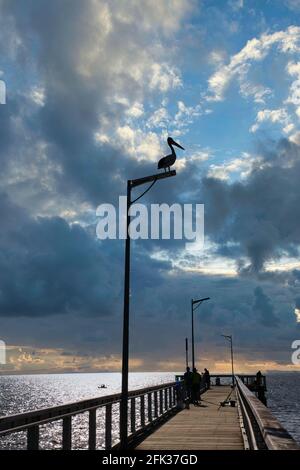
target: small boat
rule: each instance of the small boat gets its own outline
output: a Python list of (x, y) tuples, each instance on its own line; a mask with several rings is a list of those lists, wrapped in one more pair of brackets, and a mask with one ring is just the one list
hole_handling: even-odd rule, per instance
[(98, 388), (105, 389), (108, 387), (104, 384), (100, 384), (102, 385), (98, 386)]

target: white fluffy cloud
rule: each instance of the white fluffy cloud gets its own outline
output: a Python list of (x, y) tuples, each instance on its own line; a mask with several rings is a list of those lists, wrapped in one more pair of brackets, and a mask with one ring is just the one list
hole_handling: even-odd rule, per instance
[(293, 62), (289, 62), (287, 68), (287, 70), (290, 76), (292, 76), (296, 78), (291, 85), (289, 95), (285, 103), (289, 103), (294, 105), (295, 107), (296, 113), (300, 118), (300, 62), (295, 63)]
[(144, 132), (140, 129), (136, 129), (129, 126), (130, 125), (125, 125), (118, 128), (116, 133), (118, 137), (118, 145), (129, 154), (129, 155), (137, 160), (148, 160), (156, 162), (161, 153), (160, 142), (159, 136), (153, 132)]
[(290, 26), (284, 31), (280, 31), (270, 34), (262, 34), (259, 39), (255, 38), (249, 40), (243, 48), (236, 54), (232, 56), (228, 64), (220, 67), (208, 80), (209, 94), (207, 99), (214, 101), (222, 101), (226, 90), (233, 79), (238, 78), (244, 81), (248, 71), (252, 63), (261, 61), (266, 57), (272, 46), (276, 45), (279, 51), (283, 53), (295, 53), (300, 51), (300, 27), (294, 26)]
[(259, 159), (247, 153), (244, 153), (239, 157), (234, 158), (221, 164), (212, 164), (209, 169), (208, 176), (222, 180), (230, 180), (233, 176), (238, 177), (242, 179), (246, 178), (250, 174), (255, 162), (256, 166), (259, 162)]
[(272, 110), (268, 109), (261, 110), (257, 113), (256, 120), (255, 124), (251, 125), (250, 132), (256, 132), (262, 123), (268, 121), (272, 123), (280, 123), (283, 127), (283, 132), (288, 134), (294, 130), (294, 125), (291, 121), (291, 119), (286, 109), (282, 108), (277, 109)]

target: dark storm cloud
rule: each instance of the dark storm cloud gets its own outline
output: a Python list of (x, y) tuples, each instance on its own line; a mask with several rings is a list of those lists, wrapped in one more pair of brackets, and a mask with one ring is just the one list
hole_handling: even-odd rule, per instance
[[(122, 320), (123, 268), (123, 243), (116, 242), (98, 243), (89, 232), (77, 225), (70, 226), (60, 217), (32, 219), (24, 210), (13, 205), (6, 196), (1, 195), (0, 214), (4, 229), (1, 233), (0, 244), (1, 297), (0, 302), (2, 337), (8, 338), (16, 344), (35, 344), (37, 348), (47, 345), (69, 349), (77, 348), (90, 354), (110, 353), (120, 354)], [(139, 243), (135, 241), (132, 252), (131, 305), (131, 342), (133, 355), (147, 360), (162, 361), (164, 357), (178, 356), (182, 338), (190, 335), (190, 297), (206, 295), (212, 298), (196, 312), (196, 339), (202, 351), (207, 351), (213, 345), (223, 349), (223, 343), (219, 341), (221, 333), (232, 333), (235, 338), (237, 351), (257, 347), (257, 354), (263, 356), (268, 350), (268, 357), (276, 358), (289, 347), (289, 341), (295, 336), (293, 312), (295, 293), (284, 285), (275, 285), (267, 280), (261, 281), (259, 287), (254, 278), (227, 279), (217, 276), (209, 276), (172, 270), (169, 262), (152, 260)], [(275, 328), (266, 342), (266, 332), (277, 323), (277, 316), (281, 321), (280, 335)], [(20, 316), (27, 317), (20, 330)], [(290, 308), (286, 304), (290, 298)]]
[(116, 273), (115, 261), (112, 256), (109, 263), (103, 256), (99, 243), (78, 225), (69, 226), (66, 221), (58, 217), (33, 219), (22, 210), (10, 202), (6, 195), (2, 194), (0, 200), (0, 211), (2, 227), (0, 239), (1, 250), (0, 267), (1, 278), (0, 313), (4, 316), (43, 316), (62, 313), (76, 313), (100, 315), (111, 315), (111, 304), (107, 301), (106, 290), (111, 289), (111, 299), (119, 293), (120, 285), (117, 277), (112, 287), (111, 279)]
[(255, 301), (253, 307), (254, 312), (259, 314), (261, 323), (265, 326), (273, 327), (278, 325), (278, 320), (274, 313), (274, 307), (271, 301), (260, 286), (257, 286), (254, 291)]
[[(263, 269), (265, 262), (280, 255), (283, 251), (292, 256), (297, 256), (300, 236), (300, 187), (299, 183), (300, 173), (300, 147), (283, 139), (273, 151), (261, 150), (259, 155), (263, 158), (253, 169), (249, 177), (243, 182), (230, 183), (211, 178), (204, 178), (203, 183), (204, 187), (203, 192), (206, 208), (206, 231), (219, 245), (221, 254), (228, 252), (237, 258), (241, 256), (247, 256), (251, 262), (251, 271), (258, 272)], [(237, 245), (227, 248), (230, 242)]]
[[(2, 193), (0, 197), (0, 213), (2, 228), (0, 234), (0, 283), (1, 287), (0, 300), (0, 314), (4, 316), (44, 316), (58, 314), (76, 314), (104, 316), (113, 314), (120, 311), (123, 288), (122, 275), (124, 250), (123, 241), (116, 240), (100, 242), (95, 236), (95, 227), (86, 229), (77, 224), (69, 225), (62, 217), (32, 217), (23, 209), (11, 202), (7, 195)], [(142, 246), (133, 244), (133, 263), (132, 276), (135, 287), (143, 295), (147, 288), (153, 289), (161, 282), (163, 274), (172, 267), (169, 262), (150, 259)]]

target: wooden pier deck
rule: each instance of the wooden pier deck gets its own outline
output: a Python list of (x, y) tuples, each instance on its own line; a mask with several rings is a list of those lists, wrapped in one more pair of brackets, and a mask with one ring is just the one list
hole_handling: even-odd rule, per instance
[[(240, 450), (244, 450), (244, 444), (242, 435), (237, 407), (233, 407), (227, 406), (218, 408), (221, 401), (225, 400), (231, 389), (228, 385), (227, 386), (214, 387), (206, 392), (202, 396), (202, 407), (196, 407), (192, 404), (189, 409), (185, 409), (177, 414), (149, 436), (137, 447), (137, 450)], [(231, 398), (236, 399), (235, 395)]]

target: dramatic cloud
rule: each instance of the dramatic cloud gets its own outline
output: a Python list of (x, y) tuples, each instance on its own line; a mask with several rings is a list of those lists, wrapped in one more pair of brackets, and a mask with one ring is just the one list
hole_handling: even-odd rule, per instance
[[(220, 7), (219, 2), (198, 2), (183, 0), (129, 0), (125, 2), (98, 0), (27, 0), (0, 0), (0, 38), (1, 76), (7, 86), (7, 104), (0, 107), (0, 217), (0, 300), (1, 334), (10, 347), (10, 371), (57, 370), (81, 371), (119, 368), (121, 350), (124, 241), (100, 241), (95, 238), (96, 208), (103, 201), (117, 204), (119, 196), (125, 194), (126, 180), (156, 172), (157, 159), (169, 152), (165, 139), (169, 133), (187, 149), (179, 152), (176, 164), (177, 176), (154, 186), (144, 199), (145, 203), (205, 203), (205, 251), (188, 253), (182, 240), (149, 240), (132, 242), (131, 302), (132, 366), (143, 370), (180, 368), (184, 358), (183, 337), (190, 335), (190, 297), (207, 294), (213, 299), (198, 310), (201, 327), (195, 331), (200, 357), (219, 371), (226, 369), (222, 333), (233, 333), (242, 367), (254, 368), (261, 362), (272, 368), (289, 361), (290, 345), (297, 332), (300, 281), (297, 261), (300, 235), (299, 76), (300, 31), (293, 13), (287, 19), (277, 12), (277, 30), (272, 29), (275, 20), (249, 1), (233, 0)], [(278, 131), (272, 142), (267, 132)], [(296, 1), (287, 3), (296, 13)], [(237, 80), (239, 90), (229, 88)], [(282, 133), (289, 139), (277, 142)]]
[[(9, 180), (14, 186), (15, 197), (32, 204), (34, 198), (39, 211), (47, 212), (46, 202), (41, 203), (41, 194), (45, 188), (49, 196), (57, 199), (56, 192), (65, 200), (55, 204), (69, 204), (70, 199), (98, 204), (104, 196), (118, 187), (120, 179), (125, 180), (130, 157), (147, 158), (159, 153), (158, 138), (151, 133), (142, 133), (134, 154), (131, 149), (138, 137), (132, 141), (130, 120), (135, 119), (143, 113), (143, 100), (154, 93), (165, 93), (181, 86), (180, 74), (173, 65), (174, 53), (161, 47), (161, 37), (170, 42), (181, 22), (190, 11), (191, 4), (183, 0), (163, 2), (155, 9), (150, 2), (127, 2), (124, 8), (117, 2), (106, 3), (99, 0), (66, 2), (30, 1), (25, 6), (16, 1), (1, 2), (2, 19), (10, 28), (6, 27), (7, 39), (18, 38), (12, 49), (7, 51), (8, 58), (27, 81), (33, 80), (27, 102), (22, 94), (18, 99), (18, 107), (1, 109), (4, 120), (1, 130), (5, 136), (1, 142), (1, 151), (10, 162)], [(30, 154), (30, 163), (47, 172), (48, 179), (46, 188), (41, 186), (39, 176), (35, 187), (28, 193), (29, 177), (24, 154)], [(22, 159), (17, 157), (22, 147)], [(16, 163), (19, 168), (16, 176), (15, 167)], [(105, 176), (100, 185), (101, 174)], [(153, 36), (153, 26), (157, 32)]]
[(4, 228), (1, 232), (0, 242), (1, 250), (0, 270), (1, 275), (0, 312), (1, 316), (43, 316), (64, 313), (76, 313), (105, 316), (111, 314), (111, 305), (105, 292), (109, 288), (112, 298), (119, 293), (121, 288), (120, 281), (114, 283), (115, 288), (114, 293), (111, 288), (111, 278), (116, 276), (117, 268), (114, 264), (113, 255), (108, 262), (103, 255), (99, 242), (85, 230), (77, 224), (70, 226), (60, 217), (31, 219), (24, 211), (9, 202), (7, 196), (2, 194), (0, 199), (1, 219)]
[(299, 184), (300, 172), (300, 147), (283, 139), (272, 151), (265, 149), (261, 150), (260, 158), (257, 165), (254, 162), (252, 170), (247, 179), (242, 182), (227, 183), (219, 179), (209, 178), (204, 179), (204, 188), (203, 197), (206, 202), (206, 229), (212, 237), (222, 247), (237, 243), (240, 248), (239, 257), (246, 256), (252, 261), (250, 268), (256, 272), (262, 270), (266, 261), (272, 258), (278, 258), (284, 252), (297, 257), (300, 232), (300, 217), (299, 206), (300, 188)]

